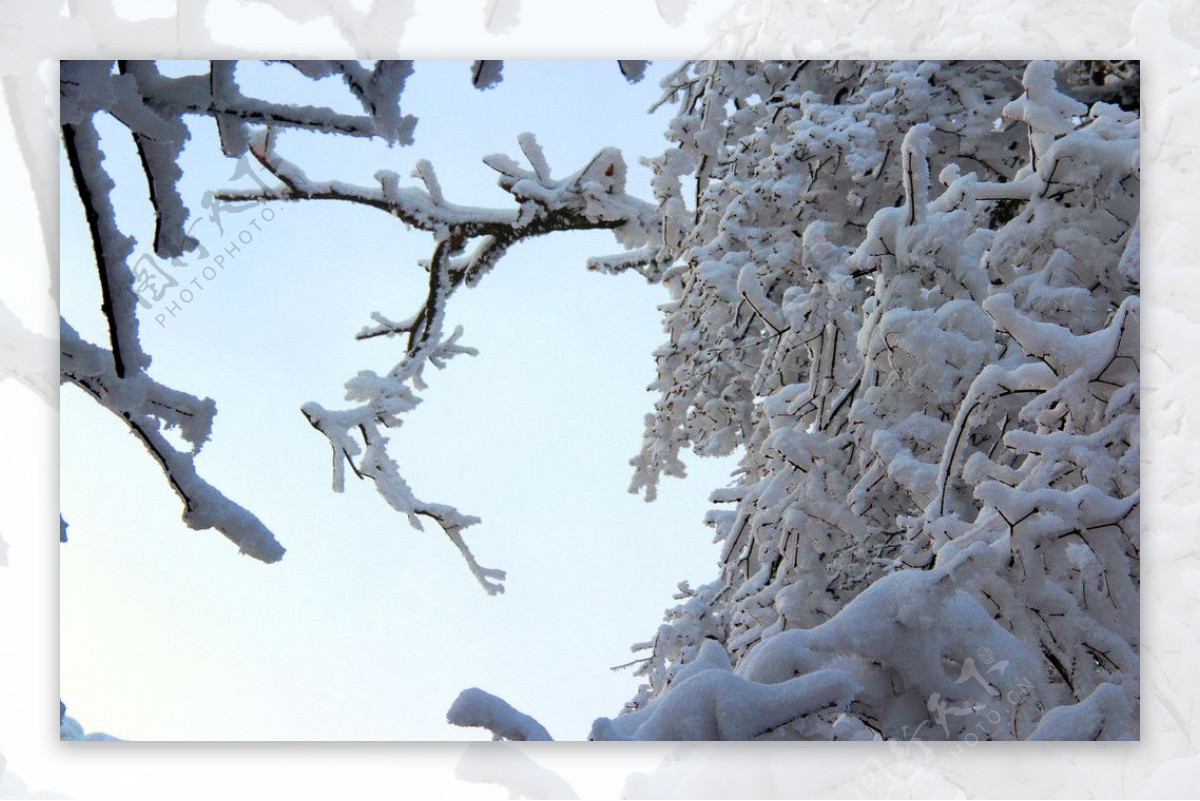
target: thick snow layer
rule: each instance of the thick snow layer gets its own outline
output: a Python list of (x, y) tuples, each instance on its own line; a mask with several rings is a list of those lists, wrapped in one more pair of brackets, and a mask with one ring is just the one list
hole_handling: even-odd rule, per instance
[(843, 670), (821, 670), (776, 684), (763, 684), (747, 680), (728, 670), (710, 668), (686, 677), (677, 683), (646, 709), (616, 719), (600, 718), (593, 725), (590, 740), (748, 740), (763, 736), (806, 715), (829, 709), (843, 710), (861, 689), (854, 676)]

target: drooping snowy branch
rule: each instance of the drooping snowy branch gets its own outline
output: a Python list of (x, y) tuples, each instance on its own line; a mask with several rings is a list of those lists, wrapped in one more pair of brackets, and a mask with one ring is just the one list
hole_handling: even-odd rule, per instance
[(401, 426), (402, 416), (418, 404), (427, 364), (441, 369), (449, 358), (462, 354), (475, 355), (475, 349), (460, 345), (461, 328), (447, 334), (443, 326), (449, 299), (462, 286), (474, 286), (516, 242), (556, 231), (609, 228), (626, 247), (646, 247), (657, 233), (658, 219), (655, 206), (625, 193), (625, 165), (618, 150), (604, 149), (579, 170), (563, 179), (554, 179), (539, 145), (531, 134), (523, 134), (518, 142), (532, 169), (525, 169), (505, 155), (488, 156), (484, 161), (500, 174), (499, 184), (517, 201), (516, 209), (489, 209), (456, 205), (446, 200), (431, 164), (419, 161), (413, 174), (425, 187), (401, 187), (398, 175), (385, 171), (378, 172), (379, 187), (358, 187), (335, 181), (315, 181), (277, 152), (271, 129), (250, 142), (250, 152), (281, 184), (272, 190), (219, 192), (218, 199), (291, 201), (336, 200), (380, 209), (412, 227), (433, 234), (435, 245), (427, 265), (429, 289), (417, 310), (399, 322), (376, 312), (357, 338), (405, 336), (404, 357), (383, 376), (366, 369), (347, 382), (345, 399), (357, 405), (336, 411), (312, 401), (301, 408), (308, 422), (330, 440), (333, 456), (333, 489), (344, 492), (346, 467), (358, 478), (372, 481), (385, 501), (420, 530), (422, 517), (436, 522), (463, 556), (476, 579), (489, 594), (503, 592), (504, 571), (480, 566), (462, 538), (462, 531), (480, 520), (444, 504), (422, 501), (412, 491), (388, 451), (385, 430)]
[[(122, 420), (161, 466), (171, 486), (184, 504), (184, 523), (196, 530), (215, 528), (236, 545), (240, 552), (269, 563), (281, 559), (285, 550), (257, 517), (225, 496), (198, 475), (193, 460), (209, 436), (216, 407), (211, 399), (201, 399), (159, 384), (142, 371), (123, 377), (118, 374), (111, 353), (82, 339), (64, 319), (61, 324), (60, 365), (62, 380), (78, 387)], [(166, 428), (177, 429), (181, 437), (193, 446), (191, 452), (183, 452), (174, 447), (162, 432)]]

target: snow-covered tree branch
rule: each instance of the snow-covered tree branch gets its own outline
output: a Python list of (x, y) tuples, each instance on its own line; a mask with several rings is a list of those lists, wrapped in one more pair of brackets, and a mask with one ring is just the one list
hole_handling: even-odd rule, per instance
[[(462, 554), (475, 578), (490, 595), (503, 591), (503, 571), (479, 565), (463, 539), (462, 531), (480, 520), (445, 504), (426, 502), (415, 496), (388, 450), (385, 429), (399, 427), (402, 415), (417, 406), (427, 364), (440, 369), (453, 355), (476, 354), (474, 349), (458, 344), (463, 330), (444, 331), (447, 303), (459, 288), (475, 286), (516, 242), (558, 231), (609, 228), (627, 248), (644, 248), (658, 237), (657, 207), (625, 193), (625, 164), (618, 150), (604, 149), (576, 172), (556, 180), (533, 134), (523, 134), (518, 142), (530, 166), (527, 170), (505, 155), (490, 155), (484, 161), (500, 175), (499, 184), (518, 204), (515, 209), (490, 209), (458, 205), (446, 201), (432, 165), (420, 160), (413, 174), (425, 187), (402, 187), (395, 172), (377, 171), (378, 187), (358, 187), (335, 181), (316, 182), (277, 152), (270, 128), (250, 143), (250, 152), (282, 184), (275, 189), (218, 192), (221, 201), (287, 201), (338, 200), (383, 210), (407, 225), (430, 233), (435, 240), (432, 255), (423, 265), (429, 276), (427, 294), (417, 311), (398, 323), (375, 311), (358, 339), (405, 335), (403, 358), (384, 375), (365, 369), (346, 383), (346, 400), (358, 403), (349, 409), (331, 410), (314, 401), (301, 408), (311, 425), (329, 439), (333, 454), (333, 490), (343, 492), (346, 467), (358, 478), (372, 480), (385, 500), (419, 530), (422, 517), (435, 521)], [(644, 250), (644, 255), (624, 264), (654, 278), (656, 253)]]

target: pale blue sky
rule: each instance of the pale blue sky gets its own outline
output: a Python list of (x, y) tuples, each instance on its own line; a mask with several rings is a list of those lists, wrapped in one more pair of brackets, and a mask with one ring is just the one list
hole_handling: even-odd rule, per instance
[[(691, 460), (691, 478), (667, 482), (653, 505), (625, 492), (645, 413), (652, 409), (653, 350), (664, 340), (657, 309), (667, 293), (635, 275), (601, 276), (584, 271), (586, 257), (621, 249), (606, 232), (560, 234), (521, 244), (476, 288), (453, 298), (448, 322), (465, 326), (463, 342), (481, 350), (430, 373), (425, 402), (392, 437), (392, 452), (417, 495), (484, 518), (465, 534), (481, 564), (508, 570), (507, 594), (488, 598), (436, 526), (418, 533), (369, 486), (350, 477), (343, 496), (330, 491), (329, 447), (298, 412), (305, 401), (340, 407), (343, 381), (362, 369), (387, 370), (400, 358), (397, 342), (353, 340), (373, 310), (398, 319), (416, 310), (425, 284), (414, 260), (429, 256), (432, 242), (376, 210), (335, 203), (275, 204), (275, 214), (177, 314), (159, 326), (155, 307), (142, 318), (142, 342), (155, 361), (150, 373), (165, 384), (218, 401), (213, 436), (196, 462), (203, 476), (270, 526), (289, 551), (282, 562), (267, 566), (242, 556), (216, 531), (192, 532), (180, 522), (180, 504), (150, 456), (112, 415), (72, 388), (63, 388), (61, 416), (61, 505), (72, 530), (61, 555), (61, 690), (70, 712), (87, 727), (134, 739), (483, 739), (486, 733), (447, 726), (444, 713), (460, 689), (478, 685), (536, 717), (559, 739), (584, 739), (594, 717), (614, 715), (640, 681), (607, 668), (633, 658), (628, 645), (652, 637), (678, 581), (715, 579), (717, 552), (702, 521), (709, 490), (726, 482), (733, 460)], [(662, 151), (665, 114), (645, 115), (668, 65), (654, 65), (642, 85), (628, 86), (612, 62), (516, 62), (506, 64), (503, 84), (482, 94), (469, 86), (469, 62), (419, 62), (404, 95), (402, 108), (420, 118), (411, 148), (293, 133), (280, 136), (279, 151), (314, 176), (368, 184), (379, 167), (407, 176), (418, 157), (431, 160), (452, 202), (507, 205), (482, 157), (500, 151), (518, 158), (517, 133), (535, 132), (557, 176), (576, 170), (604, 145), (621, 147), (630, 166), (630, 190), (649, 199), (648, 172), (636, 159)], [(85, 338), (106, 343), (97, 286), (70, 173), (63, 178), (62, 313)], [(221, 158), (211, 120), (196, 119), (181, 188), (199, 222), (192, 232), (214, 253), (246, 228), (251, 213), (224, 218), (224, 235), (202, 214), (202, 191), (228, 185), (234, 162)], [(119, 198), (121, 219), (142, 244), (150, 239), (148, 210), (127, 135), (115, 124), (104, 129), (110, 167), (128, 180)], [(314, 88), (282, 66), (255, 66), (246, 73), (243, 90), (287, 93), (298, 102), (329, 102), (354, 110), (336, 81)]]

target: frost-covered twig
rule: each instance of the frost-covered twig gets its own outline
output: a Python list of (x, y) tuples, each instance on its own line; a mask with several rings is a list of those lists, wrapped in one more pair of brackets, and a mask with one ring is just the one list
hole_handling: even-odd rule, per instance
[(475, 285), (515, 242), (560, 230), (610, 229), (626, 247), (642, 247), (633, 258), (653, 265), (658, 250), (647, 245), (658, 233), (657, 208), (625, 193), (625, 165), (618, 150), (604, 149), (579, 170), (563, 179), (554, 179), (540, 147), (531, 133), (519, 136), (519, 144), (532, 169), (526, 169), (502, 154), (489, 156), (484, 161), (500, 174), (499, 184), (517, 200), (517, 209), (491, 209), (454, 205), (445, 199), (431, 164), (419, 161), (413, 174), (425, 187), (402, 187), (396, 173), (379, 171), (379, 187), (358, 187), (335, 181), (315, 181), (278, 153), (270, 129), (250, 141), (250, 152), (281, 183), (277, 188), (252, 191), (222, 191), (216, 196), (224, 200), (339, 200), (379, 209), (434, 237), (426, 295), (416, 312), (397, 323), (377, 312), (371, 315), (376, 325), (365, 327), (356, 338), (407, 335), (403, 357), (385, 376), (364, 370), (346, 384), (346, 399), (358, 404), (345, 410), (330, 410), (315, 402), (305, 404), (302, 410), (310, 424), (329, 439), (333, 452), (333, 490), (343, 491), (346, 465), (358, 478), (372, 480), (387, 503), (421, 529), (421, 517), (435, 520), (462, 554), (475, 578), (490, 595), (503, 591), (503, 571), (480, 566), (462, 538), (462, 530), (480, 521), (447, 505), (426, 502), (416, 497), (386, 449), (385, 429), (401, 425), (401, 416), (417, 405), (427, 363), (441, 369), (452, 356), (477, 352), (459, 344), (461, 328), (446, 336), (442, 328), (449, 299), (458, 288)]

